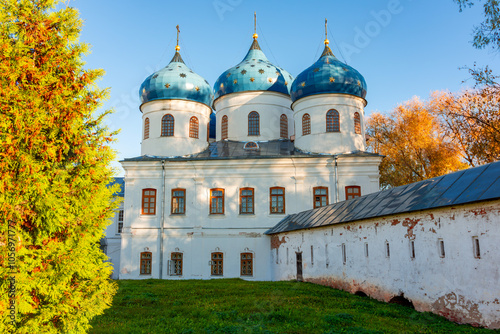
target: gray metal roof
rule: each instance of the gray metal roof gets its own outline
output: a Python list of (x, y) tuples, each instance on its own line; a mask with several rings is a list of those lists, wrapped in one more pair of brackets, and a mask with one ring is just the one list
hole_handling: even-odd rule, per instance
[[(259, 147), (257, 150), (244, 149), (245, 142), (225, 140), (211, 143), (207, 149), (201, 152), (192, 155), (171, 157), (151, 156), (143, 156), (125, 159), (122, 161), (158, 161), (160, 160), (175, 161), (209, 160), (230, 159), (260, 159), (298, 157), (303, 158), (325, 157), (332, 156), (332, 154), (311, 153), (302, 151), (296, 148), (293, 142), (285, 139), (280, 140), (262, 141), (256, 141)], [(378, 154), (367, 152), (357, 151), (355, 152), (339, 154), (337, 156), (369, 156), (382, 157)]]
[(271, 229), (265, 233), (270, 234), (337, 224), (390, 215), (469, 203), (500, 198), (500, 161), (426, 180), (370, 194), (364, 196), (287, 216)]

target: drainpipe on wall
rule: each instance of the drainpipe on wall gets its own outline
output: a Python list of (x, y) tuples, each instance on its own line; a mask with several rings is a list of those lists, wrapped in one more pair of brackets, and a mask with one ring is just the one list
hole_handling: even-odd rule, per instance
[(163, 279), (163, 244), (164, 230), (165, 208), (165, 160), (162, 160), (162, 212), (161, 216), (160, 235), (160, 244), (159, 265), (159, 279)]
[(338, 201), (339, 195), (338, 178), (338, 165), (337, 163), (338, 155), (334, 155), (335, 163), (334, 169), (335, 171), (335, 203), (339, 202)]

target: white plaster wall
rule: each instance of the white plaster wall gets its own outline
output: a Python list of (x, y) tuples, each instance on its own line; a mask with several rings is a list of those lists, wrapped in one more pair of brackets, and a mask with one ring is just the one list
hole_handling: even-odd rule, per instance
[[(234, 93), (223, 96), (214, 101), (214, 109), (216, 109), (216, 140), (221, 141), (221, 127), (222, 117), (228, 115), (228, 139), (236, 141), (265, 141), (269, 140), (280, 139), (280, 118), (283, 113), (288, 117), (288, 138), (294, 134), (294, 127), (293, 114), (290, 107), (291, 103), (291, 98), (287, 95), (275, 92), (259, 91), (248, 91), (246, 92)], [(258, 112), (260, 117), (260, 136), (248, 136), (248, 115), (253, 111)]]
[[(350, 95), (340, 94), (319, 94), (306, 97), (296, 101), (293, 105), (296, 133), (295, 146), (300, 149), (307, 152), (328, 153), (332, 154), (357, 151), (365, 151), (365, 134), (364, 107), (367, 103), (364, 99)], [(331, 108), (339, 111), (340, 128), (340, 132), (326, 132), (326, 114)], [(302, 116), (307, 113), (310, 115), (311, 127), (311, 134), (302, 136)], [(360, 113), (361, 127), (361, 134), (356, 134), (354, 127), (354, 112)]]
[[(417, 310), (434, 312), (457, 322), (477, 324), (491, 328), (500, 328), (500, 243), (500, 229), (498, 223), (500, 219), (500, 201), (486, 202), (398, 215), (314, 229), (278, 234), (272, 238), (273, 280), (287, 280), (296, 278), (296, 251), (303, 252), (303, 274), (304, 280), (346, 290), (352, 293), (362, 291), (371, 297), (386, 301), (402, 294), (413, 303)], [(474, 258), (473, 237), (479, 237), (481, 258)], [(440, 257), (438, 239), (444, 240), (445, 257)], [(415, 244), (415, 259), (410, 256), (410, 240)], [(342, 261), (342, 244), (346, 245), (346, 264)], [(369, 257), (364, 254), (365, 242), (369, 246)], [(390, 257), (386, 257), (386, 241), (390, 248)], [(311, 258), (311, 245), (313, 249), (313, 262)]]
[[(278, 223), (287, 214), (313, 208), (313, 186), (328, 186), (330, 202), (335, 202), (334, 158), (328, 156), (319, 158), (301, 158), (193, 161), (165, 162), (164, 272), (164, 278), (175, 278), (166, 276), (166, 264), (172, 250), (177, 248), (185, 254), (185, 272), (182, 278), (210, 278), (209, 256), (218, 246), (227, 256), (228, 266), (223, 277), (239, 277), (239, 253), (246, 248), (255, 253), (253, 280), (271, 280), (269, 237), (262, 234)], [(153, 250), (153, 274), (149, 277), (158, 278), (159, 258), (159, 230), (161, 225), (162, 199), (162, 176), (161, 161), (126, 162), (121, 163), (126, 171), (125, 218), (124, 232), (122, 236), (122, 247), (120, 279), (139, 279), (144, 277), (139, 274), (139, 255), (146, 247)], [(371, 181), (378, 178), (379, 157), (339, 158), (339, 185), (360, 185), (363, 194), (377, 191), (379, 186)], [(285, 187), (285, 214), (270, 214), (269, 209), (269, 188), (275, 186)], [(243, 187), (254, 187), (255, 215), (239, 215), (239, 190)], [(141, 195), (144, 188), (157, 188), (157, 210), (154, 216), (141, 215)], [(225, 192), (225, 213), (221, 215), (211, 215), (208, 209), (211, 188), (223, 188)], [(176, 188), (186, 188), (186, 213), (182, 215), (171, 215), (171, 191)], [(344, 196), (343, 187), (339, 194)]]
[[(207, 127), (211, 110), (208, 106), (198, 102), (183, 100), (154, 100), (141, 105), (141, 110), (143, 114), (141, 128), (141, 135), (142, 139), (141, 146), (141, 155), (162, 156), (180, 156), (192, 154), (200, 152), (208, 147), (207, 136)], [(161, 118), (167, 114), (171, 114), (174, 118), (174, 137), (161, 137)], [(197, 139), (189, 137), (189, 122), (192, 116), (197, 117), (199, 122), (199, 134)], [(144, 123), (146, 118), (150, 118), (149, 139), (144, 139)]]

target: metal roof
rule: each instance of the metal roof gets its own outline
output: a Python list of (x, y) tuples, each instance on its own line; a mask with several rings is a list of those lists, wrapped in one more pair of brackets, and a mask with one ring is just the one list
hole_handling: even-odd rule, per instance
[[(259, 149), (254, 150), (244, 149), (246, 142), (224, 140), (211, 143), (207, 149), (201, 152), (192, 155), (171, 157), (151, 156), (143, 156), (125, 159), (122, 161), (159, 161), (163, 160), (170, 161), (214, 160), (223, 159), (255, 159), (278, 158), (297, 157), (301, 158), (332, 157), (332, 154), (309, 153), (297, 149), (292, 141), (284, 139), (279, 140), (263, 141), (255, 141), (258, 145)], [(364, 156), (370, 156), (381, 157), (380, 155), (368, 152), (357, 151), (349, 153), (337, 154), (337, 156), (355, 156), (359, 157)]]
[(375, 218), (384, 216), (463, 204), (500, 198), (500, 161), (410, 184), (370, 194), (364, 196), (287, 216), (275, 226), (265, 234), (273, 234), (355, 221), (371, 218)]

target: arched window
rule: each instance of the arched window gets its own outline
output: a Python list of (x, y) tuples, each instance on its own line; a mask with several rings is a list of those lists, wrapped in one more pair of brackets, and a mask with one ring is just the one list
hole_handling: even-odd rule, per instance
[(286, 115), (284, 114), (283, 113), (280, 117), (280, 137), (283, 138), (287, 139), (288, 137), (288, 120)]
[(149, 137), (149, 118), (146, 118), (144, 122), (144, 139), (148, 139)]
[(161, 136), (174, 136), (174, 118), (172, 115), (168, 114), (167, 114), (163, 116), (162, 121), (162, 127)]
[(356, 134), (361, 134), (361, 125), (360, 114), (357, 112), (355, 112), (354, 115), (354, 129)]
[(222, 117), (221, 128), (221, 139), (227, 139), (228, 137), (228, 119), (227, 115), (226, 115)]
[(248, 135), (257, 136), (261, 135), (260, 134), (260, 129), (259, 120), (260, 116), (259, 115), (256, 111), (252, 111), (248, 116)]
[(194, 117), (191, 117), (189, 125), (189, 137), (192, 138), (199, 138), (198, 134), (199, 134), (199, 126), (198, 118), (193, 116)]
[(339, 112), (333, 109), (327, 112), (326, 117), (326, 132), (340, 132), (339, 119)]
[(302, 134), (303, 136), (308, 135), (311, 133), (310, 116), (310, 115), (306, 113), (306, 114), (303, 115), (302, 120)]

